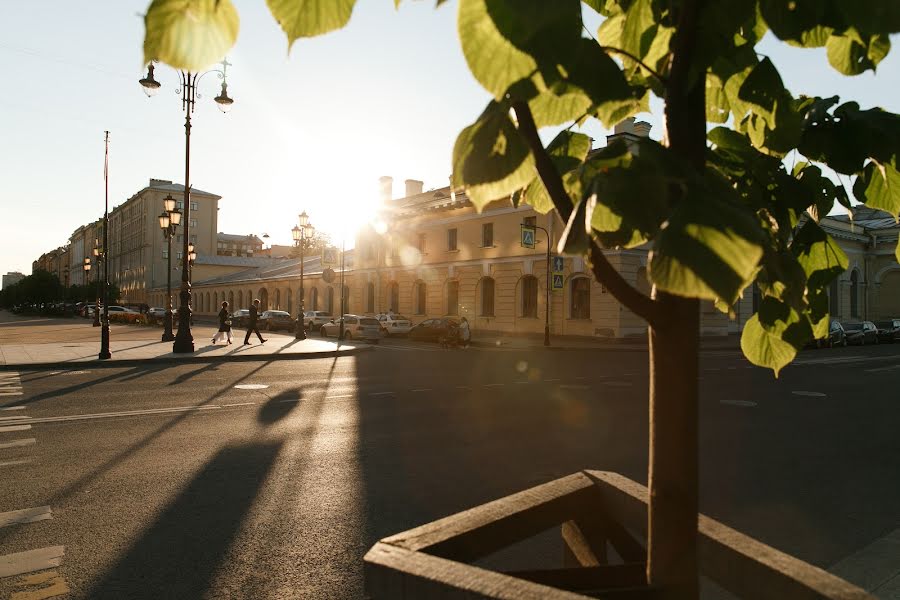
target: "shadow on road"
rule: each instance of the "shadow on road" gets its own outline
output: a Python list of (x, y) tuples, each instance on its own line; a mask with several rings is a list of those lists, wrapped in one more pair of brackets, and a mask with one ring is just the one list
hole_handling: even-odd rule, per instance
[(303, 398), (303, 387), (299, 387), (286, 390), (272, 397), (264, 404), (260, 408), (257, 414), (257, 421), (262, 424), (267, 425), (271, 425), (285, 417), (296, 407)]
[(168, 598), (201, 598), (211, 586), (213, 578), (281, 450), (282, 442), (269, 442), (227, 447), (219, 452), (141, 536), (119, 562), (113, 566), (87, 596), (92, 599), (161, 598), (161, 589)]

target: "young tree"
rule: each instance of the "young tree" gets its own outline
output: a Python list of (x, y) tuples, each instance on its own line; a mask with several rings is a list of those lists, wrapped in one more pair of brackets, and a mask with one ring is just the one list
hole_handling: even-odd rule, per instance
[[(494, 97), (478, 119), (458, 136), (454, 149), (453, 185), (463, 188), (478, 209), (503, 197), (530, 204), (541, 213), (555, 210), (567, 224), (560, 245), (563, 251), (588, 255), (595, 275), (619, 301), (648, 322), (650, 335), (650, 427), (648, 580), (676, 598), (697, 596), (697, 429), (699, 301), (712, 301), (727, 313), (748, 285), (758, 283), (763, 296), (759, 312), (746, 324), (740, 345), (750, 361), (779, 373), (808, 339), (828, 334), (827, 284), (847, 267), (846, 255), (817, 223), (838, 202), (849, 208), (849, 191), (823, 174), (820, 164), (852, 178), (855, 199), (898, 216), (900, 204), (900, 117), (878, 108), (862, 108), (854, 102), (792, 95), (772, 61), (754, 50), (766, 32), (795, 47), (825, 47), (830, 65), (847, 76), (873, 70), (891, 49), (888, 34), (900, 31), (900, 3), (874, 0), (458, 0), (458, 34), (471, 73)], [(235, 41), (238, 17), (230, 1), (153, 0), (146, 16), (145, 60), (158, 59), (179, 68), (198, 69), (220, 58)], [(539, 128), (597, 120), (607, 127), (648, 108), (651, 93), (664, 101), (665, 127), (663, 143), (645, 140), (632, 147), (616, 144), (592, 153), (587, 135), (566, 128), (545, 148), (538, 135)], [(268, 6), (291, 42), (345, 26), (356, 0), (268, 0)], [(603, 249), (650, 245), (649, 276), (653, 285), (649, 298), (630, 285), (608, 262)], [(595, 33), (586, 31), (581, 15), (586, 6), (606, 18)], [(783, 160), (790, 152), (804, 157), (788, 170)], [(189, 38), (202, 35), (204, 44), (186, 43)]]

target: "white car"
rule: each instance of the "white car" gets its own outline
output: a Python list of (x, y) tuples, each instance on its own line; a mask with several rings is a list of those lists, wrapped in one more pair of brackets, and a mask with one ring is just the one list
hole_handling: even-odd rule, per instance
[(380, 323), (384, 333), (387, 337), (398, 335), (408, 335), (412, 327), (412, 323), (406, 316), (398, 315), (381, 314), (376, 317)]
[(330, 313), (323, 311), (304, 311), (304, 326), (310, 331), (319, 329), (323, 325), (332, 320), (332, 316)]
[[(344, 340), (366, 340), (378, 344), (382, 336), (381, 326), (378, 320), (373, 317), (368, 317), (349, 314), (345, 314), (343, 318), (344, 322)], [(321, 334), (325, 337), (338, 337), (340, 334), (340, 319), (334, 319), (329, 322), (321, 325)]]

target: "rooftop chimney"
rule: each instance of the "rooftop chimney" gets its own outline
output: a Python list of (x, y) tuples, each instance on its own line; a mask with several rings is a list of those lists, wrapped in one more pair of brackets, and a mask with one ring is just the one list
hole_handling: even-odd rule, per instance
[(164, 185), (171, 185), (173, 181), (169, 180), (166, 180), (150, 178), (150, 182), (148, 187), (152, 187)]
[(389, 176), (383, 176), (379, 178), (379, 185), (381, 201), (386, 204), (392, 200), (393, 194), (393, 178)]
[(410, 179), (405, 180), (406, 197), (417, 195), (422, 193), (423, 189), (423, 181), (416, 180)]

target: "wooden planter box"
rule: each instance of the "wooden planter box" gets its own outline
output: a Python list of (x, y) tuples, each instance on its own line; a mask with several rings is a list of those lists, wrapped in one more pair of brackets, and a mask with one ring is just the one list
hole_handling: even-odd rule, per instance
[[(372, 600), (436, 598), (445, 599), (497, 599), (656, 598), (657, 592), (646, 584), (646, 551), (639, 539), (646, 539), (647, 509), (647, 488), (612, 472), (583, 471), (381, 540), (365, 556), (365, 591)], [(700, 514), (698, 526), (701, 573), (739, 598), (768, 599), (873, 599), (867, 592), (821, 569), (790, 556)], [(560, 525), (566, 553), (564, 568), (500, 573), (467, 564), (555, 526)], [(606, 553), (610, 545), (621, 559), (612, 565)]]

